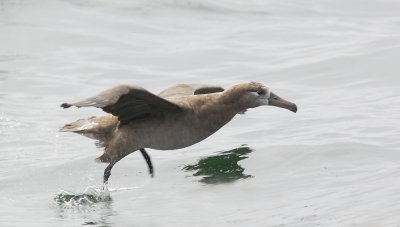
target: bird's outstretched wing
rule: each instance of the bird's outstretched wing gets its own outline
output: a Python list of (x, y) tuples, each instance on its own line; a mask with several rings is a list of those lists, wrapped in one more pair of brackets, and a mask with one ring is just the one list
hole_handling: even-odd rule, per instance
[(179, 84), (177, 85), (176, 85), (166, 89), (159, 93), (159, 96), (165, 98), (194, 95), (207, 94), (221, 92), (225, 90), (221, 87), (216, 85), (200, 84)]
[(152, 117), (160, 117), (165, 114), (173, 112), (176, 113), (182, 111), (183, 109), (177, 105), (166, 100), (138, 86), (120, 85), (105, 91), (93, 97), (74, 103), (63, 103), (60, 107), (67, 108), (72, 106), (81, 107), (95, 107), (100, 108), (104, 111), (118, 117), (121, 126), (137, 120)]

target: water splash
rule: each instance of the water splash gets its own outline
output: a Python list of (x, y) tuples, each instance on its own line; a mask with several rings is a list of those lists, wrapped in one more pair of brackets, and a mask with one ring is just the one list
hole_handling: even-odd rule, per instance
[(74, 208), (78, 207), (79, 208), (95, 206), (98, 203), (111, 201), (110, 193), (107, 187), (97, 186), (89, 186), (81, 193), (76, 193), (68, 191), (63, 190), (58, 193), (54, 198), (54, 202), (63, 208)]
[(247, 154), (251, 153), (253, 150), (248, 147), (240, 147), (232, 150), (222, 152), (217, 155), (204, 158), (198, 161), (197, 164), (184, 166), (183, 170), (190, 171), (197, 171), (192, 175), (197, 176), (203, 176), (200, 181), (200, 182), (208, 184), (228, 183), (233, 182), (240, 179), (244, 179), (249, 178), (254, 176), (248, 175), (243, 173), (245, 169), (237, 163), (244, 159), (248, 158)]

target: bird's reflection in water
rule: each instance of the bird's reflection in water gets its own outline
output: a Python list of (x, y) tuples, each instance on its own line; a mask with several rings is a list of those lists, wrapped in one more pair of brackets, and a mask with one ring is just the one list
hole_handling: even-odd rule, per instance
[(199, 181), (206, 184), (213, 184), (228, 183), (233, 182), (240, 179), (245, 179), (254, 176), (250, 175), (244, 174), (244, 168), (237, 163), (244, 159), (248, 158), (248, 154), (252, 152), (253, 150), (246, 146), (242, 146), (228, 151), (221, 152), (217, 155), (212, 156), (200, 159), (196, 164), (184, 166), (183, 170), (190, 171), (194, 171), (194, 176), (203, 176)]

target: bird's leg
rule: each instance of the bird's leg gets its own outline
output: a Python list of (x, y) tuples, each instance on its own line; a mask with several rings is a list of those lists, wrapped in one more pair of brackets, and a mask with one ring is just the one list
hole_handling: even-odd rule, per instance
[(115, 162), (111, 162), (106, 168), (104, 172), (103, 183), (103, 189), (105, 189), (105, 187), (108, 183), (108, 180), (111, 174), (111, 170), (115, 164)]
[(149, 174), (150, 172), (151, 177), (154, 177), (153, 165), (152, 164), (150, 156), (149, 156), (144, 148), (141, 148), (140, 151), (141, 153), (145, 159), (149, 169)]

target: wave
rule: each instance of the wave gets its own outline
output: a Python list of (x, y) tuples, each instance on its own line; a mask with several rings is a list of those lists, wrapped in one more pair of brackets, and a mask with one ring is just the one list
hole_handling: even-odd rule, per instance
[(386, 16), (391, 15), (396, 16), (400, 6), (400, 2), (393, 0), (384, 0), (380, 1), (376, 0), (356, 1), (334, 0), (320, 1), (298, 0), (272, 1), (274, 0), (221, 0), (217, 1), (211, 0), (137, 0), (133, 1), (119, 0), (112, 1), (102, 0), (62, 0), (60, 1), (71, 3), (80, 7), (90, 7), (88, 8), (98, 7), (106, 9), (109, 8), (115, 8), (123, 10), (138, 11), (146, 11), (156, 9), (184, 9), (224, 13), (266, 14), (270, 14), (283, 16), (302, 16), (321, 15), (352, 16)]
[(135, 9), (141, 11), (141, 10), (161, 8), (170, 8), (186, 9), (204, 11), (228, 12), (251, 13), (268, 13), (268, 9), (271, 4), (269, 2), (271, 1), (259, 0), (250, 0), (246, 1), (240, 0), (221, 0), (217, 1), (209, 0), (142, 0), (130, 1), (120, 0), (109, 2), (111, 1), (97, 0), (88, 0), (84, 1), (76, 0), (61, 0), (67, 2), (80, 7), (107, 7), (129, 9)]
[(153, 3), (162, 5), (166, 6), (184, 8), (207, 11), (230, 12), (253, 13), (268, 13), (268, 1), (252, 0), (247, 1), (239, 0), (221, 0), (217, 1), (209, 0), (154, 0)]

